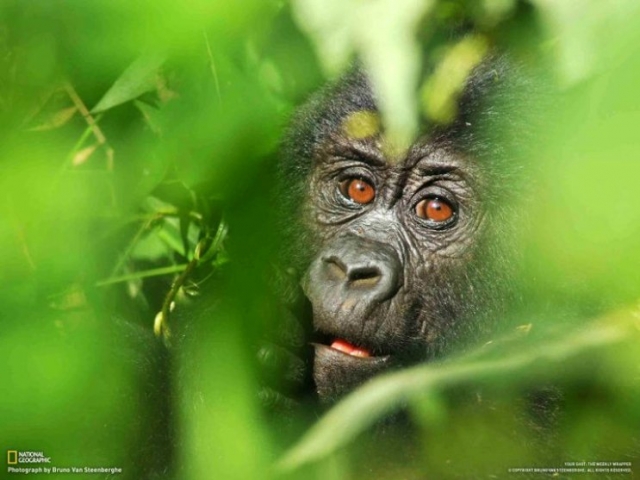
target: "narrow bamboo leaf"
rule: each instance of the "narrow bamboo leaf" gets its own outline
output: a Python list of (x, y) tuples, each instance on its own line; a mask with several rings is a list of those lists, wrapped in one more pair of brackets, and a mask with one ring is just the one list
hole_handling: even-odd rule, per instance
[(179, 264), (181, 265), (176, 265), (143, 271), (135, 272), (131, 274), (110, 278), (96, 282), (95, 286), (100, 287), (139, 279), (165, 275), (182, 272), (187, 266), (187, 264)]
[(114, 83), (111, 87), (92, 110), (92, 113), (96, 113), (101, 112), (135, 99), (146, 92), (153, 90), (156, 86), (156, 75), (166, 59), (165, 55), (160, 53), (149, 53), (141, 56), (130, 65)]

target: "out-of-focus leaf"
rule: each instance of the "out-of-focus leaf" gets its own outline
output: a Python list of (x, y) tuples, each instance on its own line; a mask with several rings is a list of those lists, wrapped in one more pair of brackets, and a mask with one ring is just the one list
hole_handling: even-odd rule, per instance
[(156, 77), (166, 58), (164, 54), (160, 53), (148, 53), (141, 56), (130, 65), (115, 82), (98, 103), (92, 110), (92, 114), (104, 111), (132, 100), (149, 91), (155, 89), (156, 85)]
[(449, 386), (501, 377), (518, 372), (518, 377), (521, 381), (530, 376), (538, 376), (540, 371), (549, 372), (548, 377), (561, 370), (566, 376), (569, 362), (588, 352), (593, 352), (616, 348), (625, 342), (638, 342), (640, 335), (633, 312), (626, 312), (619, 315), (608, 317), (578, 331), (572, 331), (543, 342), (537, 342), (517, 348), (509, 355), (489, 349), (471, 353), (467, 356), (438, 365), (423, 365), (374, 379), (350, 395), (329, 412), (307, 432), (300, 442), (287, 452), (278, 464), (280, 471), (290, 471), (310, 462), (319, 460), (338, 450), (382, 417), (407, 401), (423, 399), (427, 395), (436, 395), (439, 390)]
[(131, 253), (132, 258), (139, 260), (146, 260), (155, 261), (168, 256), (169, 250), (166, 245), (154, 231), (139, 240), (136, 244)]
[(418, 25), (434, 4), (433, 0), (378, 0), (363, 3), (356, 13), (355, 24), (356, 40), (363, 62), (372, 76), (372, 81), (379, 98), (379, 104), (391, 149), (403, 149), (409, 145), (417, 132), (418, 120), (417, 103), (415, 98), (420, 68), (420, 50), (416, 36)]
[[(0, 345), (4, 367), (0, 373), (2, 384), (11, 386), (10, 393), (0, 398), (0, 429), (3, 442), (37, 442), (42, 449), (62, 462), (84, 461), (87, 465), (101, 460), (105, 452), (117, 461), (124, 461), (126, 450), (135, 446), (131, 439), (136, 437), (118, 434), (123, 431), (132, 432), (136, 410), (136, 401), (131, 401), (136, 379), (132, 378), (121, 357), (113, 354), (116, 350), (110, 336), (101, 330), (87, 328), (94, 320), (89, 312), (82, 311), (72, 318), (70, 314), (57, 316), (58, 326), (54, 327), (53, 322), (40, 324), (30, 311), (23, 316), (24, 323), (15, 328), (5, 330)], [(83, 405), (82, 412), (70, 409), (68, 405)], [(79, 322), (83, 328), (64, 328)], [(88, 387), (81, 392), (76, 386), (80, 383)], [(123, 446), (121, 440), (131, 441), (131, 446)], [(118, 396), (129, 399), (125, 405)], [(29, 337), (29, 344), (23, 341)], [(54, 436), (51, 431), (59, 431)]]
[(160, 117), (159, 110), (141, 101), (135, 100), (134, 104), (140, 111), (142, 113), (145, 120), (153, 132), (159, 135), (162, 133), (161, 126), (161, 121)]
[(637, 13), (640, 5), (636, 0), (616, 0), (605, 2), (598, 0), (585, 0), (577, 2), (548, 0), (533, 0), (532, 2), (538, 9), (548, 28), (558, 60), (557, 65), (565, 83), (570, 84), (576, 83), (587, 78), (595, 72), (602, 70), (603, 60), (611, 54), (611, 44), (603, 39), (609, 39), (612, 32), (618, 35), (621, 29), (627, 29), (634, 23), (627, 20)]
[[(640, 171), (637, 125), (640, 121), (640, 97), (637, 86), (640, 63), (638, 52), (623, 49), (631, 45), (637, 45), (640, 38), (637, 28), (640, 22), (637, 15), (632, 24), (636, 26), (636, 32), (612, 31), (607, 38), (598, 40), (607, 47), (606, 51), (619, 55), (626, 50), (626, 59), (593, 78), (565, 91), (558, 104), (559, 109), (549, 110), (550, 131), (544, 146), (538, 149), (535, 161), (542, 166), (537, 188), (536, 202), (530, 205), (531, 234), (526, 248), (528, 269), (532, 276), (545, 280), (536, 287), (548, 295), (560, 292), (571, 302), (602, 304), (631, 301), (637, 297), (640, 286), (640, 192), (638, 186)], [(598, 62), (609, 63), (611, 58), (601, 56)]]
[[(173, 218), (166, 218), (163, 227), (157, 233), (158, 238), (164, 242), (168, 248), (181, 255), (185, 255), (183, 239), (180, 230), (180, 220)], [(193, 234), (191, 238), (193, 241)], [(191, 253), (190, 251), (185, 253)]]
[(481, 24), (486, 27), (496, 27), (500, 22), (513, 13), (518, 4), (518, 0), (483, 0), (482, 2), (483, 14), (479, 20)]
[(67, 108), (62, 109), (56, 112), (44, 123), (30, 129), (32, 131), (45, 131), (55, 129), (61, 127), (67, 123), (74, 115), (77, 111), (76, 107), (72, 106)]
[(94, 144), (80, 150), (73, 156), (72, 163), (73, 166), (77, 166), (81, 165), (86, 162), (99, 146), (98, 144)]
[(416, 38), (416, 32), (419, 24), (435, 3), (431, 0), (376, 0), (371, 2), (307, 0), (296, 0), (294, 5), (299, 23), (311, 37), (327, 72), (334, 74), (344, 68), (352, 53), (356, 53), (370, 74), (379, 102), (379, 108), (382, 113), (390, 148), (394, 150), (407, 146), (417, 131), (417, 110), (415, 98), (420, 66), (419, 45)]
[(355, 4), (353, 0), (344, 1), (338, 0), (294, 0), (292, 4), (298, 22), (311, 38), (325, 70), (330, 74), (336, 75), (346, 66), (354, 49), (353, 33), (351, 25)]
[(458, 97), (462, 93), (469, 75), (472, 71), (483, 59), (488, 49), (488, 43), (483, 36), (469, 36), (452, 46), (437, 67), (435, 72), (428, 79), (422, 89), (422, 99), (423, 109), (426, 117), (438, 123), (445, 124), (451, 122), (457, 114)]

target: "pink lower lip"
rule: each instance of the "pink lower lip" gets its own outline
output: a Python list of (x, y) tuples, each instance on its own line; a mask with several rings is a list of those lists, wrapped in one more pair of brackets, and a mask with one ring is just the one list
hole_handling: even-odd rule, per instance
[(331, 345), (332, 349), (345, 353), (352, 356), (365, 358), (371, 356), (369, 351), (363, 348), (357, 347), (351, 344), (343, 339), (336, 339)]

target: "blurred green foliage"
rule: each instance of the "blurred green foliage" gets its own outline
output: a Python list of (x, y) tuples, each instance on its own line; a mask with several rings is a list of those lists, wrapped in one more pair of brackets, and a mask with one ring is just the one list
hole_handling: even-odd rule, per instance
[[(187, 346), (202, 369), (186, 373), (179, 386), (166, 385), (166, 398), (178, 405), (184, 431), (177, 459), (185, 468), (179, 478), (263, 478), (267, 475), (301, 478), (354, 478), (362, 474), (341, 449), (362, 443), (363, 431), (384, 414), (406, 406), (421, 426), (418, 473), (395, 470), (377, 472), (379, 477), (446, 478), (451, 470), (503, 475), (507, 468), (532, 465), (536, 446), (512, 443), (519, 393), (531, 385), (557, 383), (570, 391), (559, 444), (582, 456), (564, 461), (632, 461), (640, 469), (640, 451), (632, 449), (624, 458), (606, 456), (629, 448), (640, 430), (640, 363), (638, 305), (640, 286), (640, 147), (635, 130), (640, 121), (640, 96), (635, 81), (640, 74), (640, 16), (634, 0), (568, 2), (499, 0), (322, 1), (318, 0), (215, 2), (205, 0), (113, 2), (3, 0), (0, 4), (0, 329), (0, 446), (5, 449), (43, 450), (59, 465), (122, 466), (127, 478), (141, 478), (146, 460), (159, 454), (144, 448), (156, 429), (155, 406), (135, 394), (156, 367), (140, 371), (127, 354), (139, 347), (113, 333), (114, 324), (124, 320), (143, 329), (167, 332), (173, 302), (184, 301), (203, 279), (228, 264), (240, 266), (223, 296), (231, 299)], [(331, 411), (276, 463), (283, 443), (259, 414), (249, 340), (260, 333), (266, 291), (260, 291), (253, 275), (272, 260), (259, 242), (272, 236), (265, 184), (288, 116), (307, 95), (358, 57), (370, 72), (380, 98), (384, 125), (402, 148), (415, 135), (421, 115), (445, 122), (467, 73), (491, 47), (503, 48), (525, 62), (545, 66), (555, 99), (544, 109), (542, 130), (518, 160), (535, 166), (524, 205), (522, 283), (532, 308), (510, 314), (528, 333), (463, 356), (375, 380)], [(480, 385), (497, 407), (455, 410), (447, 391)], [(471, 27), (473, 36), (454, 42), (448, 31)], [(200, 395), (210, 400), (206, 409), (192, 413)]]

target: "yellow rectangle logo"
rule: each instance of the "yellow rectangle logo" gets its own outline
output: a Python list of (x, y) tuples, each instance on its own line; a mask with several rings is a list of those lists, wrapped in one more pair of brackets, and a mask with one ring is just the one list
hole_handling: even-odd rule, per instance
[(18, 452), (15, 450), (11, 450), (7, 451), (7, 464), (10, 465), (15, 465), (17, 464)]

